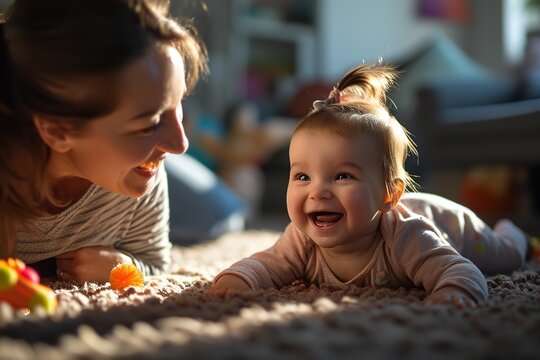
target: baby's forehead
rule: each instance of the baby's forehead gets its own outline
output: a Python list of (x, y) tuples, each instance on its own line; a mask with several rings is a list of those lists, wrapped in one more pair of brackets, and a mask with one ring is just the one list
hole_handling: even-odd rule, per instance
[(378, 116), (375, 114), (344, 111), (343, 112), (326, 110), (309, 114), (299, 122), (297, 130), (306, 129), (310, 129), (331, 132), (340, 134), (344, 136), (353, 135), (357, 133), (373, 133), (385, 127), (388, 122), (386, 118)]
[(298, 142), (300, 147), (307, 142), (311, 143), (311, 146), (322, 146), (328, 143), (332, 143), (335, 146), (340, 147), (344, 146), (363, 147), (361, 148), (368, 147), (372, 150), (379, 150), (382, 148), (383, 140), (371, 133), (359, 131), (357, 132), (345, 132), (337, 129), (323, 128), (302, 128), (295, 132), (291, 140), (291, 146)]
[(329, 124), (331, 123), (323, 124), (320, 123), (297, 128), (293, 135), (293, 137), (300, 135), (315, 137), (330, 138), (338, 138), (344, 141), (365, 141), (366, 139), (370, 139), (380, 141), (379, 137), (376, 131), (369, 127), (361, 127), (341, 126), (337, 123)]

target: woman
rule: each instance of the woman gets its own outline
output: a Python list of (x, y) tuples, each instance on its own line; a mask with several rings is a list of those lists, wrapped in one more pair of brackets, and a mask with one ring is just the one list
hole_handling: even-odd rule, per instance
[(188, 145), (182, 123), (182, 100), (194, 86), (200, 74), (207, 70), (207, 52), (192, 28), (181, 25), (168, 17), (168, 2), (157, 0), (15, 0), (0, 27), (0, 75), (2, 79), (0, 94), (0, 215), (1, 257), (14, 256), (41, 269), (53, 264), (60, 280), (107, 282), (110, 269), (119, 263), (133, 262), (147, 275), (165, 271), (170, 261), (170, 245), (168, 239), (168, 194), (162, 160), (169, 154), (184, 153)]

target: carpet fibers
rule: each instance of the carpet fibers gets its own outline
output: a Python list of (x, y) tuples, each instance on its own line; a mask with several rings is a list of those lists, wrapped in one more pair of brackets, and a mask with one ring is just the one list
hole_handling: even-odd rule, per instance
[(174, 267), (171, 275), (147, 278), (144, 287), (118, 292), (111, 289), (109, 285), (87, 284), (83, 286), (62, 282), (50, 284), (57, 292), (58, 306), (54, 314), (48, 315), (38, 312), (26, 315), (0, 302), (0, 359), (158, 359), (349, 359), (540, 359), (540, 263), (530, 262), (521, 270), (509, 275), (495, 275), (487, 278), (490, 294), (489, 302), (475, 308), (459, 309), (444, 305), (426, 305), (421, 302), (426, 293), (417, 289), (376, 289), (353, 287), (345, 289), (296, 285), (279, 290), (269, 290), (235, 294), (224, 300), (209, 298), (203, 293), (216, 273), (242, 257), (269, 246), (277, 239), (278, 233), (261, 231), (226, 234), (215, 241), (182, 248), (176, 247), (173, 253)]

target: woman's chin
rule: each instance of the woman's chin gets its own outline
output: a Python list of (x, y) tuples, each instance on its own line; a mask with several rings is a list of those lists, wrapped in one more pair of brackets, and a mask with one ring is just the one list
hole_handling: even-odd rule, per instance
[(153, 178), (143, 182), (139, 181), (135, 182), (133, 181), (125, 183), (121, 186), (117, 192), (132, 198), (138, 198), (143, 196), (148, 193), (153, 186), (155, 182)]

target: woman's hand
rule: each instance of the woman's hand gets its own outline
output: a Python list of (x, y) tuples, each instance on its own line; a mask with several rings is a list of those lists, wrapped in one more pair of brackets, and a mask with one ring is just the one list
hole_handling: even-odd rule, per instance
[(121, 263), (133, 263), (131, 258), (113, 247), (99, 246), (92, 246), (70, 251), (56, 256), (57, 274), (60, 280), (69, 281), (75, 281), (79, 283), (90, 282), (104, 283), (109, 281), (109, 274), (113, 267)]
[(244, 280), (237, 276), (233, 275), (225, 275), (220, 277), (216, 283), (209, 289), (205, 292), (210, 296), (224, 298), (228, 294), (235, 291), (243, 291), (250, 290), (249, 286)]
[(424, 299), (424, 302), (430, 304), (450, 304), (458, 308), (475, 307), (476, 303), (469, 295), (458, 287), (450, 286), (446, 286), (431, 294)]

